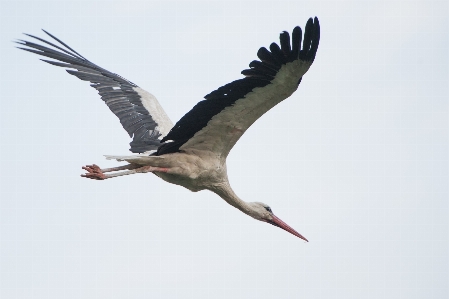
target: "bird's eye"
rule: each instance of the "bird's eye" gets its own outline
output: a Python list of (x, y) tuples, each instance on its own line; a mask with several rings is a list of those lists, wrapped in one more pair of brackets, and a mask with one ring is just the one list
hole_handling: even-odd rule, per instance
[(272, 213), (272, 211), (270, 207), (265, 207), (265, 208), (268, 212)]

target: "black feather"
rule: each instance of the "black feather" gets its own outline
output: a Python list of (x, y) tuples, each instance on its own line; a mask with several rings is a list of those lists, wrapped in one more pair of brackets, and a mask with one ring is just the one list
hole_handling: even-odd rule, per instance
[(310, 49), (310, 46), (312, 41), (313, 31), (314, 33), (313, 19), (311, 18), (309, 18), (306, 24), (304, 35), (303, 48), (300, 54), (299, 58), (302, 59), (306, 59), (308, 53)]
[(79, 58), (83, 58), (82, 56), (78, 56), (56, 45), (41, 38), (28, 34), (24, 34), (30, 37), (34, 38), (45, 43), (58, 49), (72, 56)]
[(66, 48), (70, 50), (74, 53), (76, 54), (83, 59), (86, 60), (85, 58), (74, 50), (59, 39), (54, 36), (45, 30), (43, 28), (42, 31), (43, 31), (48, 35), (57, 41), (61, 44), (65, 46)]
[(273, 57), (277, 62), (278, 64), (282, 65), (287, 63), (288, 61), (284, 54), (276, 43), (273, 43), (270, 45), (270, 49)]
[(302, 36), (302, 29), (298, 26), (297, 26), (293, 29), (292, 36), (292, 45), (293, 49), (291, 54), (292, 56), (292, 60), (294, 60), (298, 58), (301, 46)]
[(280, 35), (280, 39), (281, 49), (284, 54), (286, 57), (290, 57), (291, 52), (290, 37), (289, 33), (287, 31), (283, 31)]
[(276, 71), (280, 69), (281, 65), (282, 64), (278, 63), (271, 53), (264, 47), (261, 47), (257, 53), (257, 55), (261, 61), (268, 65), (276, 70)]
[(269, 81), (273, 79), (273, 76), (263, 73), (258, 70), (254, 69), (246, 69), (241, 72), (241, 74), (245, 75), (246, 77), (257, 78), (263, 80), (267, 80)]
[(143, 105), (140, 96), (133, 88), (138, 86), (116, 74), (110, 72), (90, 62), (81, 55), (57, 38), (44, 30), (43, 31), (66, 48), (66, 49), (40, 38), (31, 35), (27, 35), (53, 47), (54, 49), (34, 43), (26, 41), (17, 42), (24, 47), (17, 47), (23, 50), (54, 59), (58, 61), (42, 59), (45, 62), (57, 66), (66, 68), (68, 73), (77, 77), (82, 80), (92, 82), (90, 85), (96, 89), (104, 102), (108, 105), (109, 109), (118, 117), (124, 128), (133, 139), (131, 143), (131, 151), (137, 153), (144, 152), (150, 150), (156, 150), (161, 144), (159, 138), (161, 134), (156, 130), (157, 124)]
[(311, 45), (310, 51), (308, 53), (306, 57), (306, 59), (310, 61), (314, 61), (316, 53), (318, 48), (320, 37), (320, 28), (319, 21), (317, 17), (315, 17), (314, 20), (314, 24), (312, 36)]
[(251, 68), (256, 70), (262, 73), (273, 77), (277, 74), (277, 70), (275, 70), (267, 65), (259, 61), (253, 60), (249, 65)]

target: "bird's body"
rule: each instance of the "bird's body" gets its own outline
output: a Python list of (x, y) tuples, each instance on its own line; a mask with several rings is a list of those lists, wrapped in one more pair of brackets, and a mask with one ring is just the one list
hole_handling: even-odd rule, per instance
[[(126, 161), (133, 165), (157, 167), (156, 170), (149, 169), (144, 172), (154, 172), (157, 176), (166, 181), (173, 184), (179, 185), (188, 189), (193, 192), (197, 192), (205, 189), (212, 190), (214, 186), (228, 182), (225, 159), (219, 158), (207, 152), (192, 151), (181, 152), (165, 154), (161, 156), (105, 156), (109, 159), (115, 159), (119, 161)], [(139, 170), (130, 170), (134, 172)]]
[(130, 150), (141, 155), (125, 156), (105, 156), (109, 159), (129, 162), (125, 165), (101, 170), (96, 164), (83, 167), (87, 172), (83, 177), (102, 180), (124, 175), (151, 172), (167, 182), (182, 186), (194, 192), (202, 190), (210, 190), (218, 195), (231, 205), (254, 218), (278, 226), (307, 241), (305, 238), (273, 214), (270, 207), (260, 202), (246, 202), (240, 199), (231, 188), (227, 175), (226, 159), (231, 149), (248, 128), (260, 117), (273, 107), (296, 91), (302, 78), (313, 62), (319, 44), (319, 24), (316, 18), (307, 22), (302, 50), (301, 48), (302, 30), (297, 26), (293, 31), (291, 46), (289, 34), (284, 31), (280, 36), (281, 47), (274, 43), (270, 47), (271, 52), (264, 48), (259, 49), (258, 55), (261, 61), (253, 61), (250, 65), (250, 69), (242, 71), (246, 78), (234, 81), (205, 96), (205, 100), (200, 102), (173, 126), (171, 121), (155, 97), (131, 82), (92, 63), (55, 37), (47, 33), (65, 47), (65, 49), (39, 38), (29, 35), (61, 51), (25, 41), (18, 42), (28, 47), (22, 49), (64, 62), (43, 60), (54, 65), (68, 68), (69, 73), (92, 83), (110, 109), (120, 120), (123, 126), (133, 139)]

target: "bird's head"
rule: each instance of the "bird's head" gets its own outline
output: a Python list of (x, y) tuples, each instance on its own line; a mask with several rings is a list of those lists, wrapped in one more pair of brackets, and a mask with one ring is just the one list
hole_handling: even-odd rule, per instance
[(308, 240), (303, 236), (283, 221), (281, 219), (274, 215), (272, 209), (266, 204), (259, 202), (248, 202), (249, 209), (248, 214), (252, 217), (258, 220), (262, 221), (267, 222), (275, 226), (279, 227), (296, 236), (308, 242)]

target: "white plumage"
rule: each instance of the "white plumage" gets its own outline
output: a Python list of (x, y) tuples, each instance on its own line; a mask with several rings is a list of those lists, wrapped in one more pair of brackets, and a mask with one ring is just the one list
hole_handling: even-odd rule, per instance
[(173, 127), (173, 123), (165, 112), (161, 105), (159, 103), (155, 96), (139, 87), (135, 87), (133, 88), (140, 97), (144, 107), (149, 113), (153, 118), (158, 125), (154, 128), (161, 133), (161, 136), (166, 136)]
[(52, 48), (20, 39), (21, 49), (54, 59), (44, 61), (54, 65), (67, 68), (69, 73), (83, 80), (91, 82), (91, 86), (97, 89), (102, 99), (118, 118), (132, 139), (130, 151), (142, 155), (124, 156), (107, 156), (105, 158), (128, 162), (130, 164), (101, 170), (96, 164), (82, 167), (88, 172), (83, 177), (100, 180), (131, 174), (151, 172), (168, 182), (182, 186), (194, 192), (206, 189), (214, 192), (231, 205), (254, 218), (277, 226), (307, 241), (304, 237), (276, 216), (268, 205), (258, 202), (245, 202), (236, 195), (229, 184), (226, 168), (226, 159), (231, 149), (248, 128), (262, 115), (295, 92), (302, 78), (314, 61), (319, 42), (320, 30), (317, 17), (307, 21), (301, 49), (302, 31), (300, 27), (294, 27), (291, 40), (289, 33), (283, 31), (280, 36), (280, 47), (273, 42), (270, 46), (270, 51), (262, 47), (257, 53), (260, 60), (251, 62), (250, 69), (242, 71), (246, 78), (234, 81), (217, 89), (209, 94), (174, 125), (154, 96), (131, 82), (92, 63), (61, 41), (47, 32), (46, 33), (62, 45), (62, 47), (32, 35), (27, 35), (51, 46)]

